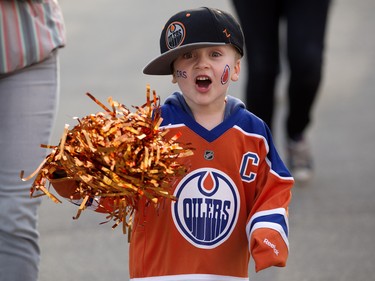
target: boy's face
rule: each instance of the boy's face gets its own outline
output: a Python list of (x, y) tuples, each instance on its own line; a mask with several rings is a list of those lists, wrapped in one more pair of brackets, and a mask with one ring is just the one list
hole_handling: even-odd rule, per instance
[(212, 106), (216, 103), (222, 106), (230, 81), (237, 81), (240, 73), (240, 56), (232, 46), (228, 45), (219, 46), (206, 47), (187, 52), (179, 56), (173, 63), (173, 82), (177, 83), (190, 107), (199, 106)]

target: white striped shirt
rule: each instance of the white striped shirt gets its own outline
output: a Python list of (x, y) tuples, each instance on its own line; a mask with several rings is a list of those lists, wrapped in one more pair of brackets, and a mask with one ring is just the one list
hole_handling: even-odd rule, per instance
[(0, 0), (0, 74), (10, 73), (11, 72), (41, 61), (48, 57), (53, 50), (64, 46), (66, 41), (65, 32), (65, 27), (62, 12), (57, 0), (29, 0), (25, 1), (13, 0)]

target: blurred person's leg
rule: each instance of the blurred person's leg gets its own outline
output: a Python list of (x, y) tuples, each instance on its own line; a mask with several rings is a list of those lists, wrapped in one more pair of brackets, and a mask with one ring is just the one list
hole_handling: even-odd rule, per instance
[(244, 32), (246, 45), (246, 56), (248, 68), (246, 95), (246, 104), (248, 109), (265, 121), (271, 129), (274, 108), (274, 102), (276, 78), (279, 72), (279, 25), (282, 3), (284, 1), (276, 0), (233, 0), (241, 24)]
[(42, 144), (49, 144), (58, 101), (58, 69), (57, 52), (55, 52), (47, 60), (7, 76), (0, 76), (0, 220), (0, 280), (25, 281), (36, 281), (38, 276), (38, 269), (40, 257), (40, 250), (38, 244), (39, 235), (37, 229), (37, 209), (42, 199), (31, 199), (29, 192), (33, 181), (22, 182), (20, 178), (20, 171), (25, 169), (25, 174), (29, 175), (37, 168), (48, 152), (39, 146)]
[(305, 130), (309, 124), (311, 117), (312, 108), (317, 95), (322, 76), (323, 59), (324, 51), (324, 43), (329, 3), (329, 0), (288, 0), (286, 5), (287, 29), (287, 51), (290, 70), (290, 77), (288, 93), (289, 97), (289, 113), (287, 117), (287, 133), (289, 138), (298, 139), (303, 136)]
[(313, 159), (305, 132), (311, 120), (312, 109), (316, 99), (322, 77), (322, 73), (324, 57), (324, 43), (328, 14), (329, 0), (287, 0), (286, 5), (287, 31), (287, 52), (290, 71), (290, 78), (288, 91), (289, 109), (286, 121), (286, 128), (288, 140), (288, 165), (297, 181), (304, 182), (309, 181), (313, 172)]

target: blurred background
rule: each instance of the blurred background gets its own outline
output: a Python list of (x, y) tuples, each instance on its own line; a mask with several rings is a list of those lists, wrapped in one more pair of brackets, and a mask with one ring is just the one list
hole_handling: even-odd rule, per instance
[[(317, 171), (309, 186), (295, 186), (290, 211), (290, 257), (286, 268), (270, 268), (255, 275), (252, 262), (249, 268), (251, 280), (281, 280), (285, 281), (318, 280), (373, 280), (375, 273), (375, 244), (372, 239), (375, 228), (375, 140), (374, 110), (375, 100), (375, 19), (373, 15), (375, 4), (374, 0), (334, 0), (330, 11), (327, 35), (326, 61), (323, 81), (314, 113), (315, 119), (309, 131)], [(156, 77), (143, 75), (141, 70), (150, 60), (159, 54), (159, 37), (163, 25), (172, 14), (183, 9), (202, 6), (218, 7), (236, 15), (230, 0), (153, 1), (141, 0), (86, 0), (74, 1), (60, 0), (66, 22), (68, 39), (67, 46), (60, 51), (61, 79), (61, 93), (59, 109), (51, 144), (57, 145), (65, 124), (76, 125), (72, 117), (80, 117), (102, 110), (84, 94), (89, 92), (106, 105), (108, 96), (129, 106), (144, 104), (146, 84), (150, 85), (163, 100), (176, 89), (169, 76)], [(45, 197), (39, 212), (39, 225), (42, 254), (40, 273), (40, 281), (87, 280), (128, 280), (128, 249), (127, 236), (122, 234), (121, 226), (112, 231), (112, 222), (99, 226), (105, 220), (104, 216), (88, 211), (83, 212), (78, 221), (71, 218), (76, 215), (77, 208), (66, 202), (58, 206)], [(287, 73), (279, 78), (280, 91), (278, 101), (280, 107), (278, 120), (282, 120), (284, 100), (283, 88)], [(245, 80), (232, 84), (228, 94), (242, 98)], [(283, 156), (283, 136), (276, 131), (276, 144)], [(246, 62), (242, 66), (242, 71), (246, 73)]]

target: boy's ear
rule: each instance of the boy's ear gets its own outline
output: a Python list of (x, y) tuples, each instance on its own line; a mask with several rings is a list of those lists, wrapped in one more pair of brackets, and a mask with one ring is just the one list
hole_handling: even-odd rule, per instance
[(240, 62), (242, 61), (239, 59), (238, 59), (235, 64), (233, 71), (231, 75), (231, 80), (235, 82), (236, 81), (238, 81), (241, 68)]
[(174, 65), (174, 61), (171, 65), (172, 77), (172, 81), (170, 81), (174, 84), (178, 83), (177, 82), (176, 75), (175, 77)]
[(172, 83), (175, 84), (177, 83), (177, 80), (175, 75), (173, 72), (172, 77)]

